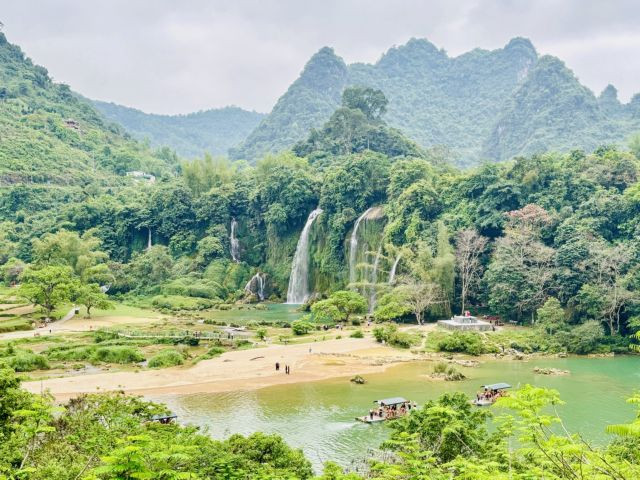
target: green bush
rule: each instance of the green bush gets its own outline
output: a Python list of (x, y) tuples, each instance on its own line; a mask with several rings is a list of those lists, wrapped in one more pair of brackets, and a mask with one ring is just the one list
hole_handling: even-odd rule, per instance
[(118, 339), (119, 337), (118, 332), (102, 329), (93, 332), (94, 341), (97, 343), (100, 343), (105, 341)]
[(46, 357), (42, 355), (31, 352), (23, 351), (14, 356), (9, 358), (8, 362), (9, 366), (17, 372), (27, 372), (37, 370), (49, 369), (50, 367)]
[(87, 361), (93, 363), (100, 363), (98, 362), (124, 364), (131, 363), (135, 363), (143, 361), (144, 357), (138, 349), (128, 346), (100, 346), (92, 345), (76, 346), (67, 345), (49, 348), (45, 353), (49, 359), (61, 361)]
[(467, 332), (456, 332), (448, 336), (438, 342), (437, 347), (438, 351), (449, 352), (465, 353), (476, 356), (484, 353), (484, 344), (479, 334)]
[(389, 336), (388, 343), (394, 346), (407, 349), (416, 344), (418, 341), (417, 337), (408, 333), (404, 332), (399, 332), (397, 331)]
[(295, 335), (303, 335), (307, 334), (315, 328), (311, 323), (300, 320), (297, 321), (294, 321), (291, 325), (292, 330)]
[(373, 328), (373, 334), (377, 341), (381, 343), (384, 341), (387, 344), (401, 348), (409, 348), (417, 343), (419, 339), (414, 335), (404, 332), (399, 332), (397, 326), (394, 324), (389, 324)]
[(135, 363), (144, 361), (144, 357), (138, 349), (126, 346), (113, 346), (111, 347), (97, 347), (92, 356), (92, 360), (95, 361), (107, 363), (113, 363), (122, 364)]
[(171, 311), (182, 310), (203, 310), (211, 308), (217, 304), (214, 301), (206, 298), (202, 298), (176, 295), (159, 295), (152, 298), (152, 305), (157, 308), (162, 309), (166, 309)]
[(184, 357), (181, 353), (174, 349), (167, 349), (158, 353), (149, 359), (148, 364), (149, 368), (162, 368), (174, 366), (178, 365), (182, 365), (184, 361)]
[(361, 330), (357, 330), (352, 333), (351, 333), (350, 337), (353, 338), (364, 338), (364, 335), (362, 331)]
[(443, 378), (447, 381), (457, 381), (465, 379), (465, 375), (458, 371), (454, 366), (449, 364), (445, 362), (439, 362), (434, 365), (433, 370), (433, 375), (439, 377)]

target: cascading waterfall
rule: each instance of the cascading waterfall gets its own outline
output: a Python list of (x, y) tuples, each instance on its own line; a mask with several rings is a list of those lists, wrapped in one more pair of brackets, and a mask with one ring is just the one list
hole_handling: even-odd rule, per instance
[(244, 290), (250, 294), (256, 294), (260, 300), (264, 302), (265, 296), (265, 273), (257, 272), (247, 283)]
[(357, 279), (356, 265), (357, 257), (357, 253), (358, 241), (357, 234), (359, 226), (362, 220), (372, 211), (374, 207), (371, 207), (364, 212), (356, 221), (354, 225), (350, 240), (349, 265), (349, 282), (354, 284)]
[(231, 222), (230, 233), (230, 251), (233, 261), (239, 262), (239, 242), (236, 235), (237, 227), (238, 223), (234, 217)]
[(371, 283), (369, 295), (369, 313), (371, 314), (375, 308), (376, 304), (377, 297), (377, 293), (376, 286), (378, 278), (377, 274), (381, 255), (382, 251), (382, 243), (378, 249), (373, 265), (370, 281)]
[(307, 301), (310, 295), (309, 286), (309, 234), (313, 223), (318, 216), (323, 212), (319, 208), (312, 211), (309, 215), (298, 241), (292, 264), (291, 272), (289, 280), (286, 303), (291, 304), (301, 304)]
[(401, 254), (398, 254), (395, 259), (391, 269), (389, 273), (388, 283), (392, 285), (394, 283), (397, 269), (397, 267), (401, 258)]

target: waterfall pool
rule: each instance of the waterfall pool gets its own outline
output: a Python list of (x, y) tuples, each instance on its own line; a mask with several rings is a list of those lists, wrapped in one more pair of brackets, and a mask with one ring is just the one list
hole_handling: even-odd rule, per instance
[(225, 322), (230, 324), (245, 325), (251, 322), (267, 322), (271, 323), (280, 322), (286, 322), (290, 323), (302, 317), (304, 313), (297, 310), (301, 306), (297, 305), (270, 303), (265, 303), (263, 309), (256, 309), (252, 308), (242, 309), (235, 308), (230, 310), (214, 310), (201, 312), (201, 315), (205, 318), (221, 322)]
[[(640, 356), (621, 356), (613, 358), (543, 358), (526, 361), (488, 361), (475, 368), (458, 367), (468, 378), (460, 382), (435, 381), (428, 378), (433, 363), (419, 362), (406, 363), (389, 368), (386, 372), (366, 376), (367, 384), (354, 386), (347, 378), (265, 388), (257, 391), (208, 394), (151, 396), (150, 399), (165, 402), (178, 416), (180, 422), (196, 424), (207, 428), (211, 436), (222, 439), (234, 433), (249, 434), (256, 431), (280, 434), (290, 445), (302, 448), (318, 472), (325, 461), (332, 460), (346, 466), (361, 460), (370, 448), (375, 448), (388, 436), (389, 430), (385, 425), (367, 425), (353, 420), (356, 416), (366, 414), (375, 399), (393, 396), (403, 396), (421, 404), (446, 392), (461, 391), (472, 397), (483, 383), (507, 382), (516, 387), (527, 383), (557, 389), (566, 404), (557, 408), (569, 431), (579, 433), (594, 443), (605, 443), (611, 437), (604, 432), (606, 424), (627, 422), (633, 419), (636, 410), (624, 400), (640, 387)], [(534, 366), (559, 368), (572, 371), (570, 375), (562, 376), (537, 375), (533, 373)]]

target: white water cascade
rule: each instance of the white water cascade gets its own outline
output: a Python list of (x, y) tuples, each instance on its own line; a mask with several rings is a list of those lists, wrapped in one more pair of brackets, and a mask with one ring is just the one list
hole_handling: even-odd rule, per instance
[(308, 300), (310, 295), (309, 286), (309, 234), (313, 223), (318, 216), (323, 212), (319, 208), (312, 211), (309, 215), (298, 241), (292, 264), (287, 293), (287, 304), (301, 304)]
[(395, 259), (391, 269), (389, 273), (388, 283), (392, 285), (394, 283), (397, 269), (397, 267), (401, 258), (401, 254), (398, 254)]
[(372, 211), (374, 207), (371, 207), (364, 212), (356, 221), (354, 225), (350, 240), (349, 263), (349, 282), (354, 283), (357, 278), (356, 266), (358, 241), (357, 234), (359, 226), (362, 220)]
[(230, 231), (230, 251), (233, 261), (239, 262), (239, 242), (236, 235), (237, 228), (238, 224), (234, 217), (231, 222)]
[(248, 293), (257, 295), (260, 300), (264, 302), (265, 296), (265, 292), (264, 294), (265, 286), (265, 273), (258, 272), (246, 283), (244, 290)]
[(371, 283), (369, 297), (369, 313), (372, 313), (375, 308), (377, 299), (377, 293), (376, 286), (378, 279), (377, 274), (379, 265), (379, 261), (381, 256), (382, 250), (382, 245), (380, 245), (377, 252), (373, 265), (370, 281)]

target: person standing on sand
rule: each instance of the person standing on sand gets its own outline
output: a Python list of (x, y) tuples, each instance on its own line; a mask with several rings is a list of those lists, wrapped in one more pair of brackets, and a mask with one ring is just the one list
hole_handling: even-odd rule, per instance
[(278, 371), (279, 371), (280, 367), (280, 366), (279, 362), (276, 362), (275, 365), (275, 370)]

